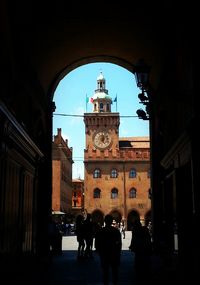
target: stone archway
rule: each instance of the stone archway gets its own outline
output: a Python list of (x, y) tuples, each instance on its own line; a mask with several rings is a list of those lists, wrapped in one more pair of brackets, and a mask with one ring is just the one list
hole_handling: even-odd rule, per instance
[(112, 210), (110, 213), (110, 215), (112, 215), (114, 220), (118, 223), (120, 223), (120, 222), (122, 218), (122, 217), (121, 213), (117, 210)]
[(98, 56), (88, 57), (84, 58), (80, 58), (76, 61), (70, 64), (65, 66), (57, 75), (54, 79), (52, 83), (51, 87), (49, 90), (50, 99), (53, 101), (54, 93), (61, 80), (69, 73), (73, 71), (77, 68), (81, 67), (81, 66), (93, 63), (102, 63), (100, 62), (107, 63), (115, 64), (123, 68), (132, 73), (134, 77), (134, 70), (136, 62), (131, 61), (129, 62), (124, 59), (113, 56), (104, 55), (100, 55)]
[(104, 222), (104, 215), (102, 211), (98, 209), (97, 209), (93, 211), (92, 214), (92, 218), (93, 222), (102, 226)]

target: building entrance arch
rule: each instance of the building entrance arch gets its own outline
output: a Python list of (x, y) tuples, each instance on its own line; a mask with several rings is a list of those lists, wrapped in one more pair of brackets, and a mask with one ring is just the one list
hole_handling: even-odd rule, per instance
[(133, 210), (128, 213), (127, 224), (127, 229), (128, 231), (132, 230), (132, 226), (134, 222), (134, 221), (139, 219), (140, 221), (140, 214), (137, 212), (139, 211)]

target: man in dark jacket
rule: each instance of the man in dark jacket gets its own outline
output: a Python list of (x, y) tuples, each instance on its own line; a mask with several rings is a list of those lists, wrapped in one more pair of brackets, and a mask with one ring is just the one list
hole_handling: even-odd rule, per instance
[(150, 273), (150, 257), (152, 253), (152, 248), (151, 237), (148, 229), (146, 226), (142, 226), (141, 222), (138, 220), (136, 220), (133, 225), (131, 243), (129, 248), (135, 255), (135, 260), (136, 278), (140, 280), (140, 284), (142, 281), (146, 282), (146, 278), (148, 278)]
[(112, 276), (113, 284), (116, 285), (118, 281), (119, 268), (120, 264), (121, 251), (122, 247), (122, 243), (120, 231), (116, 228), (112, 226), (113, 217), (110, 215), (106, 215), (104, 221), (105, 221), (105, 225), (102, 229), (97, 232), (95, 243), (97, 252), (98, 252), (100, 258), (103, 274), (103, 279), (104, 285), (108, 285), (109, 283), (109, 274), (110, 268), (112, 272)]
[(83, 224), (84, 237), (86, 245), (84, 256), (86, 258), (91, 258), (93, 257), (92, 253), (93, 243), (95, 233), (94, 232), (94, 224), (92, 220), (92, 216), (89, 212)]

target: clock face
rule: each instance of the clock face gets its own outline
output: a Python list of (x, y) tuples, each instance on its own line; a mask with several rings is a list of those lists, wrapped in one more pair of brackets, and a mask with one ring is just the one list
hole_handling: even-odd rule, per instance
[(109, 146), (110, 145), (112, 140), (111, 141), (111, 137), (108, 132), (104, 131), (101, 131), (97, 133), (94, 136), (94, 145), (98, 148), (103, 149)]

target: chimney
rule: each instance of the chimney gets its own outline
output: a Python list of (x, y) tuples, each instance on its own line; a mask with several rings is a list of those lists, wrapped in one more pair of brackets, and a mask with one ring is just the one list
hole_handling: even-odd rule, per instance
[(57, 128), (57, 133), (58, 137), (61, 137), (61, 128)]

